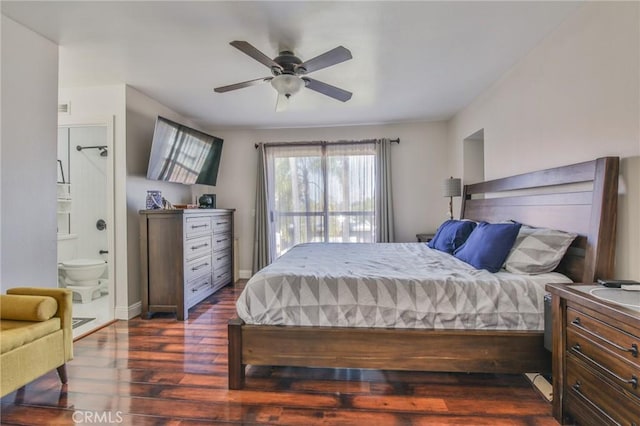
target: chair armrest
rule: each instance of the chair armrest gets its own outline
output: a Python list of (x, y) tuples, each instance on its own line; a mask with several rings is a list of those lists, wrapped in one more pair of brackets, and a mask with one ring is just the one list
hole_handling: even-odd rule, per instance
[(6, 290), (7, 294), (22, 295), (30, 295), (47, 296), (55, 298), (58, 304), (58, 309), (55, 316), (60, 318), (63, 330), (65, 354), (66, 361), (73, 359), (73, 346), (72, 323), (72, 291), (68, 289), (58, 288), (19, 287)]

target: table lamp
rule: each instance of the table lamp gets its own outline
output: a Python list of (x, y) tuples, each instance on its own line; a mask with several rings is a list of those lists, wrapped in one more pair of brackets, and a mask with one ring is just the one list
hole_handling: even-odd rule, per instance
[(443, 195), (450, 198), (449, 205), (449, 218), (453, 220), (453, 208), (452, 201), (453, 197), (457, 197), (461, 195), (461, 178), (456, 178), (451, 177), (444, 180), (443, 185)]

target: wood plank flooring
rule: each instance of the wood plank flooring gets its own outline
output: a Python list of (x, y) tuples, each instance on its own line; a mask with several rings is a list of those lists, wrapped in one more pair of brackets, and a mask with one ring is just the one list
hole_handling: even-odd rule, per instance
[(67, 385), (61, 385), (54, 370), (20, 390), (2, 398), (0, 418), (3, 425), (48, 425), (97, 424), (153, 425), (269, 424), (288, 425), (476, 425), (544, 426), (557, 424), (551, 416), (551, 406), (538, 394), (524, 376), (517, 375), (423, 373), (341, 369), (323, 369), (248, 367), (246, 389), (232, 392), (227, 389), (227, 356), (226, 323), (235, 313), (234, 303), (241, 289), (241, 285), (226, 287), (190, 311), (188, 321), (180, 322), (168, 314), (157, 315), (151, 320), (120, 321), (74, 342), (75, 358), (67, 366), (69, 379)]

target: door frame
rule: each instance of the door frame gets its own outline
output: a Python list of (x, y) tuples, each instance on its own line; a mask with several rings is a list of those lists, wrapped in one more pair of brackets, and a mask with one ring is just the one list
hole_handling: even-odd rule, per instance
[(116, 246), (115, 221), (115, 149), (114, 128), (115, 116), (59, 116), (57, 125), (58, 129), (62, 127), (72, 128), (77, 127), (106, 127), (107, 131), (105, 144), (109, 153), (107, 157), (107, 173), (106, 177), (107, 207), (106, 217), (108, 226), (106, 227), (107, 237), (107, 250), (110, 252), (107, 254), (108, 288), (108, 321), (114, 320), (115, 316), (116, 270), (116, 255), (115, 250)]

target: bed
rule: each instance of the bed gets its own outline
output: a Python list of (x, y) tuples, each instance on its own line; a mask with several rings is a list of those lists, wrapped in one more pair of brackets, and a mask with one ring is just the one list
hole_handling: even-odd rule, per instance
[[(325, 295), (321, 304), (330, 311), (318, 322), (309, 322), (308, 315), (299, 315), (300, 309), (277, 315), (268, 312), (251, 319), (252, 325), (238, 318), (232, 319), (228, 326), (229, 352), (229, 389), (242, 389), (246, 365), (381, 369), (393, 370), (504, 373), (544, 372), (550, 371), (550, 357), (544, 348), (539, 311), (532, 317), (530, 308), (523, 303), (523, 312), (518, 312), (515, 317), (497, 322), (475, 317), (469, 319), (456, 308), (426, 322), (423, 314), (413, 316), (390, 309), (389, 317), (395, 316), (395, 321), (373, 314), (375, 324), (365, 321), (348, 321), (345, 316), (342, 323), (323, 325), (323, 318), (340, 316)], [(465, 186), (460, 218), (493, 223), (512, 220), (534, 226), (563, 230), (579, 234), (551, 276), (537, 277), (538, 282), (524, 284), (512, 293), (530, 292), (527, 288), (543, 287), (544, 281), (563, 282), (561, 277), (576, 282), (592, 282), (596, 279), (612, 277), (614, 264), (618, 175), (619, 161), (617, 157), (607, 157), (589, 161)], [(289, 282), (305, 281), (309, 276), (301, 259), (312, 257), (320, 270), (327, 269), (327, 283), (340, 282), (340, 273), (332, 269), (331, 254), (317, 252), (324, 245), (309, 245), (291, 254), (291, 263), (277, 261), (269, 267), (269, 273), (282, 273), (289, 276)], [(399, 286), (416, 287), (417, 277), (405, 273), (408, 269), (399, 264), (373, 280), (390, 291)], [(418, 244), (392, 244), (368, 247), (375, 252), (398, 251), (411, 263), (429, 254), (429, 250)], [(500, 272), (493, 274), (471, 268), (468, 273), (489, 285), (500, 278)], [(425, 260), (426, 264), (440, 265), (443, 269), (437, 273), (443, 281), (452, 280), (445, 275), (449, 259), (437, 257)], [(349, 244), (331, 248), (329, 252), (341, 259), (347, 259), (352, 248)], [(491, 316), (486, 307), (471, 309)], [(247, 302), (239, 299), (238, 312), (242, 311)], [(327, 264), (317, 260), (325, 256)], [(369, 281), (360, 286), (375, 285)], [(369, 267), (375, 269), (375, 260)]]

